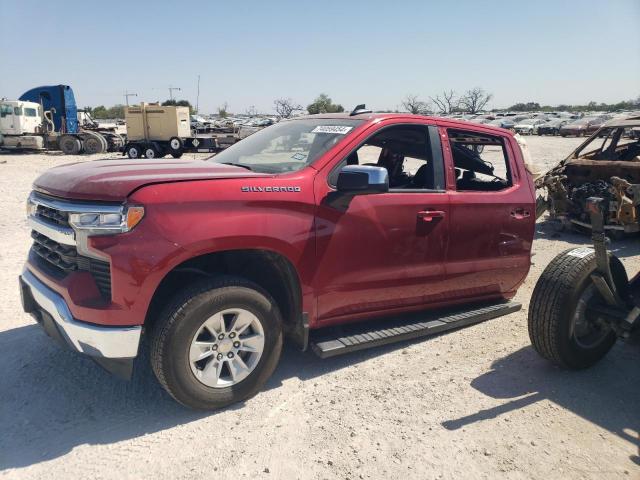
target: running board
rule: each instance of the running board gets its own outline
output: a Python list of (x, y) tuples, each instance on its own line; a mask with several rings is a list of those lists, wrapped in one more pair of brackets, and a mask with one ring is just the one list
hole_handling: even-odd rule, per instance
[(460, 328), (506, 315), (521, 310), (522, 304), (515, 302), (502, 302), (497, 304), (478, 306), (463, 309), (427, 312), (420, 315), (412, 315), (403, 319), (383, 319), (370, 322), (354, 324), (316, 331), (311, 334), (310, 343), (313, 350), (320, 358), (327, 358), (364, 349), (407, 340), (439, 334), (446, 331)]

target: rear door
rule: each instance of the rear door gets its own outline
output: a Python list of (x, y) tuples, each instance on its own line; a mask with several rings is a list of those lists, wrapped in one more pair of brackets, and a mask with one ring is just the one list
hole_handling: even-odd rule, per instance
[(480, 130), (452, 127), (441, 129), (441, 138), (445, 144), (445, 155), (454, 168), (448, 172), (451, 186), (450, 195), (450, 238), (447, 262), (448, 285), (447, 296), (452, 299), (480, 299), (488, 297), (510, 297), (524, 279), (530, 267), (530, 254), (535, 222), (535, 201), (530, 177), (526, 172), (522, 161), (515, 161), (518, 154), (508, 136)]

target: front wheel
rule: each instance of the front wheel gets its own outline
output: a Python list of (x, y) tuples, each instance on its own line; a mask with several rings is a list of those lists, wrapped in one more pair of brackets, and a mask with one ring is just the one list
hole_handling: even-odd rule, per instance
[[(597, 270), (595, 256), (593, 249), (579, 248), (566, 251), (554, 258), (543, 272), (534, 289), (528, 312), (528, 327), (531, 343), (539, 354), (553, 363), (564, 368), (573, 369), (586, 368), (598, 362), (612, 347), (616, 340), (616, 335), (609, 325), (599, 320), (596, 315), (592, 314), (589, 307), (596, 302), (601, 302), (600, 295), (591, 279), (591, 275)], [(615, 256), (610, 257), (612, 273), (617, 286), (623, 292), (627, 281), (626, 273), (620, 261)]]
[(220, 408), (246, 399), (258, 392), (273, 372), (279, 359), (283, 342), (282, 323), (278, 307), (270, 296), (256, 285), (243, 279), (230, 277), (215, 279), (208, 279), (189, 287), (180, 293), (168, 307), (153, 330), (151, 344), (151, 363), (156, 376), (163, 387), (175, 400), (188, 407), (206, 410)]
[(141, 157), (142, 155), (142, 150), (140, 146), (136, 145), (129, 145), (126, 150), (126, 151), (128, 158), (133, 159), (137, 159)]

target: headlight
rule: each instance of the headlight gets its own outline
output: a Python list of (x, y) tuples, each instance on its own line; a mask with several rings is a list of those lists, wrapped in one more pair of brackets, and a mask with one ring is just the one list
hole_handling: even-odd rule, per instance
[(144, 215), (144, 208), (141, 206), (128, 206), (117, 212), (93, 212), (69, 213), (69, 223), (75, 230), (85, 232), (90, 235), (107, 235), (127, 232), (133, 229), (142, 219)]
[(26, 203), (26, 211), (27, 217), (34, 216), (36, 215), (37, 211), (37, 204), (32, 201), (32, 197), (30, 195)]

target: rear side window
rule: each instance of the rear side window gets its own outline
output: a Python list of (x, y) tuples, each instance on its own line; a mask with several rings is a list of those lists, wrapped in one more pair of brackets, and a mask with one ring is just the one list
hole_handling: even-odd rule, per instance
[(37, 112), (35, 108), (25, 108), (24, 110), (25, 116), (30, 117), (35, 117), (37, 116)]
[(448, 135), (455, 167), (456, 181), (456, 190), (461, 191), (499, 191), (512, 186), (512, 178), (506, 148), (502, 137), (476, 132), (461, 130), (449, 130)]

